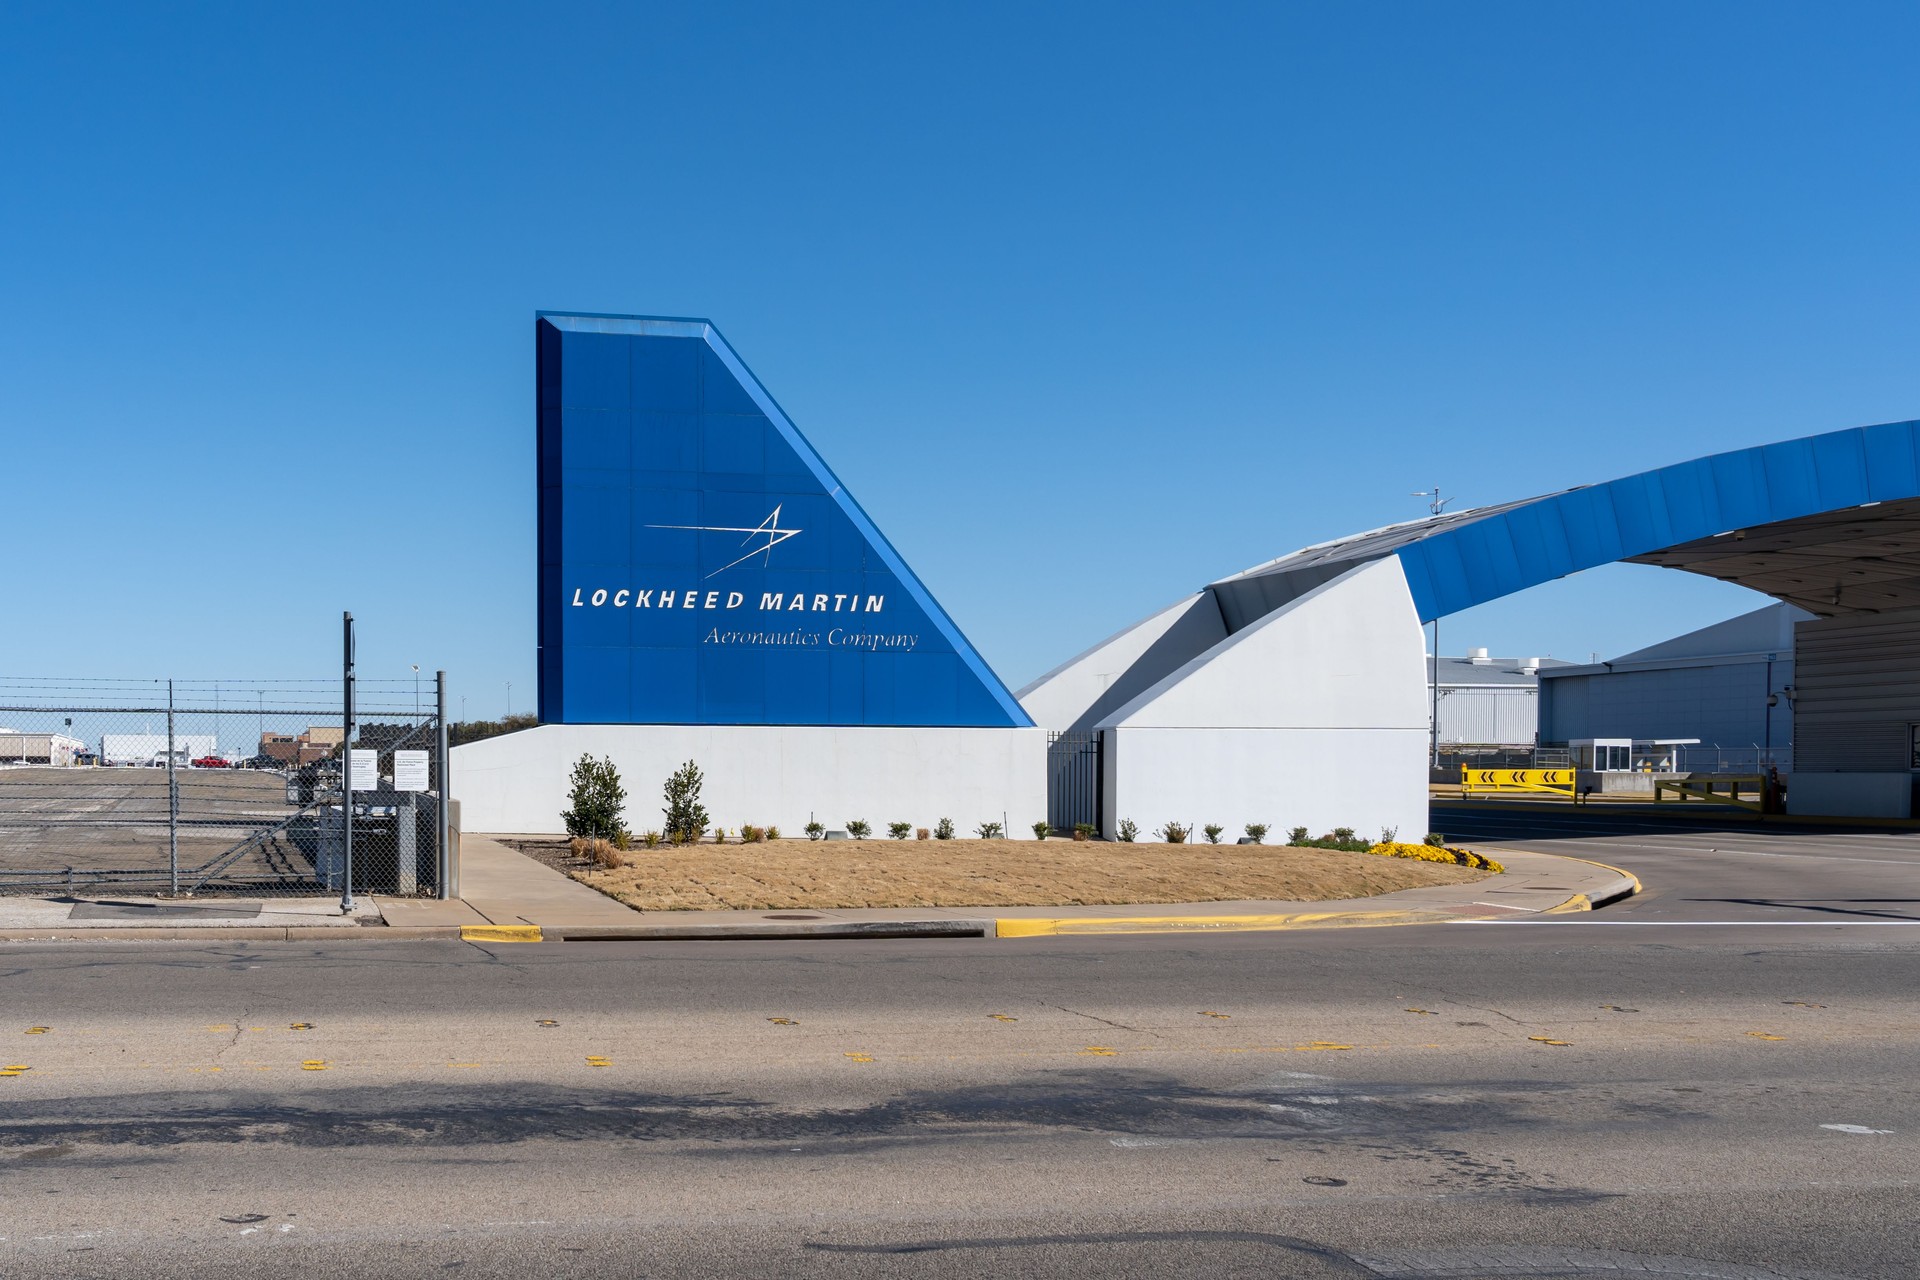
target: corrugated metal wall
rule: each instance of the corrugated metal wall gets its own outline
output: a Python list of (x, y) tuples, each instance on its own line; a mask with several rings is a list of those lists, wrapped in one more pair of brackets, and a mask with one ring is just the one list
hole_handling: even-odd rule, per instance
[[(1770, 741), (1774, 749), (1783, 751), (1794, 741), (1795, 725), (1784, 699), (1772, 712), (1770, 730), (1766, 704), (1768, 673), (1767, 664), (1748, 660), (1705, 666), (1687, 666), (1545, 679), (1539, 730), (1544, 743), (1596, 737), (1659, 738), (1698, 738), (1707, 746), (1754, 749)], [(1793, 662), (1775, 661), (1772, 674), (1775, 689), (1794, 682)]]
[(1796, 628), (1796, 720), (1795, 765), (1799, 772), (1894, 772), (1909, 769), (1909, 725), (1920, 721), (1920, 609), (1873, 614), (1856, 614), (1799, 623)]
[(1443, 683), (1439, 703), (1439, 738), (1442, 743), (1532, 745), (1538, 721), (1536, 690), (1526, 687), (1449, 687)]

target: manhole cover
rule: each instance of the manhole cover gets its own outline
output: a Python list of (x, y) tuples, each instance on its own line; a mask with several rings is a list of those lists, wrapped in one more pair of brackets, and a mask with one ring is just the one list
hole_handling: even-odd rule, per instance
[(762, 918), (770, 920), (792, 921), (801, 920), (813, 920), (822, 919), (820, 915), (804, 914), (768, 914)]

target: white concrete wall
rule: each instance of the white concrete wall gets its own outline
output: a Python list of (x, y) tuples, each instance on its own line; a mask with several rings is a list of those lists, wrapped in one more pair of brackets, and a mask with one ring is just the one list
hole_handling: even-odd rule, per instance
[(1790, 814), (1804, 816), (1905, 818), (1910, 816), (1913, 773), (1824, 773), (1794, 772), (1788, 779), (1786, 807)]
[(1016, 696), (1037, 725), (1052, 730), (1086, 729), (1224, 638), (1227, 633), (1217, 604), (1210, 592), (1199, 592), (1114, 635), (1023, 687)]
[(811, 816), (837, 830), (853, 819), (866, 819), (881, 836), (891, 820), (929, 827), (948, 816), (964, 836), (984, 821), (1006, 821), (1015, 838), (1031, 837), (1030, 825), (1046, 817), (1046, 730), (1020, 729), (768, 726), (549, 725), (456, 747), (451, 754), (451, 796), (461, 803), (463, 829), (483, 833), (562, 833), (571, 767), (583, 752), (613, 758), (628, 792), (626, 823), (635, 832), (661, 828), (661, 791), (668, 774), (691, 758), (706, 774), (702, 800), (713, 822), (732, 831), (743, 824), (778, 825), (786, 835), (799, 835)]
[(1209, 649), (1100, 722), (1107, 750), (1104, 828), (1111, 836), (1123, 817), (1139, 823), (1143, 836), (1167, 821), (1223, 824), (1236, 837), (1246, 822), (1266, 822), (1276, 836), (1292, 825), (1306, 825), (1317, 835), (1339, 824), (1373, 838), (1386, 826), (1415, 841), (1427, 830), (1427, 675), (1423, 635), (1399, 562), (1390, 557), (1357, 568), (1302, 596)]

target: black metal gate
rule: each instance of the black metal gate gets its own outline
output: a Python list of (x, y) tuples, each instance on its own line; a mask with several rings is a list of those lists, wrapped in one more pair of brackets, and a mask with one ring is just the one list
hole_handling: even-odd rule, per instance
[(1101, 739), (1097, 731), (1050, 732), (1048, 740), (1048, 822), (1057, 830), (1064, 832), (1083, 822), (1099, 827), (1102, 796)]

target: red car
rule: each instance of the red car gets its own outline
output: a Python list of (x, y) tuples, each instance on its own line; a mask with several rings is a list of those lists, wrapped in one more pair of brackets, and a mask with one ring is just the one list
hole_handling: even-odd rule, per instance
[(223, 758), (212, 755), (208, 755), (191, 761), (191, 766), (198, 768), (217, 768), (224, 769), (229, 767), (229, 763)]

